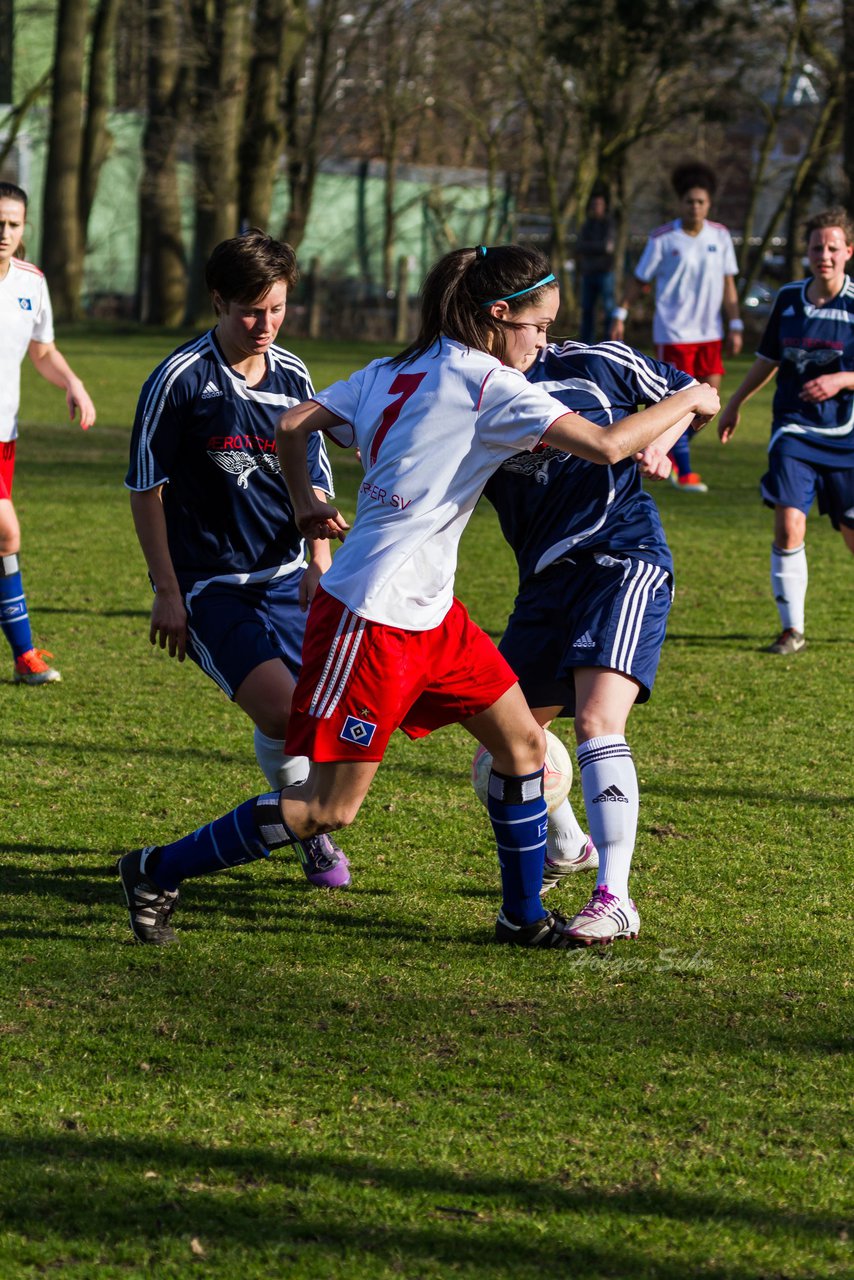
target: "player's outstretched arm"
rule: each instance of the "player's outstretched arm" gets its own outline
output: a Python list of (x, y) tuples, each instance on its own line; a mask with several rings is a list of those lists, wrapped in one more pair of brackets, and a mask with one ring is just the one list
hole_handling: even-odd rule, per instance
[(96, 410), (82, 382), (72, 370), (54, 343), (42, 343), (31, 341), (28, 348), (28, 353), (36, 370), (49, 382), (65, 391), (71, 421), (79, 411), (80, 427), (86, 431), (96, 420)]
[(276, 446), (278, 458), (294, 510), (295, 521), (302, 534), (309, 539), (342, 538), (349, 526), (336, 507), (320, 498), (313, 487), (307, 464), (307, 441), (311, 433), (341, 425), (342, 419), (314, 401), (309, 400), (286, 411), (278, 421), (276, 429)]
[(747, 372), (741, 384), (731, 397), (722, 411), (718, 423), (718, 434), (722, 443), (726, 444), (731, 438), (739, 423), (741, 406), (753, 395), (771, 380), (778, 368), (778, 364), (763, 357), (758, 357)]
[(596, 463), (612, 464), (641, 451), (667, 429), (691, 414), (696, 423), (704, 424), (718, 412), (720, 405), (717, 391), (708, 384), (699, 383), (682, 390), (638, 413), (622, 419), (608, 427), (601, 427), (578, 415), (567, 414), (553, 422), (543, 437), (544, 443)]
[(183, 595), (177, 580), (168, 544), (165, 516), (162, 505), (162, 486), (144, 491), (132, 491), (130, 495), (131, 510), (137, 535), (155, 591), (151, 614), (149, 638), (152, 645), (158, 644), (162, 650), (168, 647), (169, 655), (183, 661), (186, 655), (187, 617)]

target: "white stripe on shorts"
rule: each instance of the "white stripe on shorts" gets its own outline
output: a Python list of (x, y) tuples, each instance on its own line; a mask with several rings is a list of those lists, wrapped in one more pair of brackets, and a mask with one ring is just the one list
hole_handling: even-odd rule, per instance
[(318, 718), (330, 718), (335, 710), (342, 695), (366, 627), (366, 620), (345, 609), (343, 613), (330, 648), (321, 676), (315, 688), (308, 713)]
[(609, 664), (617, 670), (629, 673), (642, 630), (644, 614), (648, 604), (658, 588), (666, 583), (668, 570), (647, 562), (638, 562), (633, 569), (621, 608)]

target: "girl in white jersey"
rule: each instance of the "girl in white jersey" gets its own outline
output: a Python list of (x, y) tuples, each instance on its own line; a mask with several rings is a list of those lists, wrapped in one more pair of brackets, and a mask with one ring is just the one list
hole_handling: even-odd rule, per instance
[[(707, 165), (692, 161), (677, 166), (670, 178), (680, 204), (680, 217), (658, 228), (650, 236), (626, 290), (621, 306), (614, 309), (610, 337), (622, 341), (628, 311), (654, 281), (655, 303), (653, 334), (657, 358), (719, 389), (723, 375), (724, 317), (727, 324), (725, 343), (727, 355), (737, 356), (741, 352), (743, 331), (736, 286), (737, 262), (731, 236), (726, 227), (708, 218), (717, 183), (714, 173)], [(686, 431), (669, 453), (674, 467), (671, 477), (681, 491), (706, 493), (707, 487), (693, 469), (690, 456), (691, 431)]]
[(696, 385), (606, 430), (570, 412), (522, 376), (535, 359), (558, 310), (559, 294), (547, 261), (535, 250), (512, 246), (456, 250), (434, 266), (423, 287), (421, 331), (416, 341), (395, 359), (378, 361), (281, 416), (278, 432), (279, 455), (299, 527), (307, 537), (342, 537), (348, 527), (336, 508), (314, 493), (306, 465), (307, 439), (318, 429), (346, 448), (358, 444), (366, 471), (353, 528), (314, 598), (304, 642), (302, 671), (294, 693), (286, 750), (313, 760), (308, 783), (258, 797), (172, 845), (141, 850), (137, 893), (129, 896), (132, 929), (140, 941), (167, 942), (174, 936), (169, 921), (177, 896), (173, 868), (195, 858), (198, 874), (249, 860), (353, 822), (395, 728), (416, 739), (449, 722), (462, 724), (493, 756), (488, 808), (498, 844), (503, 900), (496, 927), (497, 941), (535, 947), (572, 946), (564, 917), (544, 912), (540, 901), (547, 821), (543, 789), (544, 738), (505, 660), (452, 594), (458, 541), (489, 475), (503, 460), (542, 441), (597, 462), (613, 462), (638, 451), (687, 412), (712, 417), (719, 406), (714, 390)]
[(34, 266), (23, 261), (21, 244), (26, 218), (27, 194), (13, 183), (0, 182), (0, 387), (0, 626), (13, 652), (15, 682), (36, 685), (59, 681), (61, 674), (44, 660), (52, 655), (34, 647), (19, 564), (20, 529), (12, 498), (12, 491), (20, 394), (20, 366), (27, 354), (43, 378), (64, 390), (71, 419), (78, 413), (81, 427), (86, 430), (95, 420), (95, 409), (83, 385), (55, 346), (50, 300), (44, 275)]

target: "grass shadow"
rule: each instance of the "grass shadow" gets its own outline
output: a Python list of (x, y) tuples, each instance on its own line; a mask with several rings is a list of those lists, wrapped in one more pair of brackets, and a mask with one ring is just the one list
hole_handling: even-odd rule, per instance
[[(316, 1155), (258, 1146), (214, 1148), (164, 1137), (157, 1140), (97, 1138), (71, 1133), (0, 1140), (0, 1156), (18, 1176), (6, 1180), (4, 1215), (6, 1230), (38, 1242), (61, 1230), (67, 1249), (128, 1245), (148, 1251), (153, 1243), (193, 1234), (212, 1249), (295, 1250), (339, 1258), (363, 1255), (414, 1276), (425, 1259), (454, 1271), (471, 1268), (474, 1274), (502, 1276), (548, 1274), (571, 1265), (573, 1274), (615, 1277), (654, 1276), (659, 1280), (686, 1280), (685, 1263), (671, 1259), (667, 1243), (648, 1236), (642, 1245), (620, 1237), (592, 1246), (574, 1241), (572, 1224), (605, 1214), (711, 1232), (749, 1230), (781, 1248), (791, 1235), (832, 1243), (849, 1225), (840, 1215), (783, 1210), (745, 1196), (691, 1194), (647, 1183), (621, 1188), (575, 1182), (569, 1169), (555, 1181), (531, 1181), (510, 1176), (458, 1173), (423, 1162), (416, 1165), (358, 1157)], [(746, 1262), (703, 1265), (704, 1280), (757, 1280), (770, 1274), (759, 1265)], [(362, 1219), (358, 1204), (387, 1197), (400, 1222), (379, 1221), (375, 1204)], [(508, 1220), (508, 1214), (552, 1225), (552, 1231), (524, 1229)]]

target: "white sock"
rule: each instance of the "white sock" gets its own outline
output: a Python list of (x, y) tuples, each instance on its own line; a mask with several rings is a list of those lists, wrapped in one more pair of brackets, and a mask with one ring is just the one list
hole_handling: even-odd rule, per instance
[(275, 739), (267, 736), (256, 726), (254, 732), (254, 743), (257, 762), (271, 787), (275, 789), (302, 783), (308, 778), (309, 762), (305, 756), (289, 756), (284, 753), (284, 739)]
[(808, 581), (807, 559), (804, 544), (792, 550), (782, 550), (772, 543), (771, 556), (771, 587), (783, 629), (792, 628), (803, 634), (805, 614), (805, 599)]
[(639, 797), (636, 771), (628, 744), (623, 735), (608, 735), (589, 739), (576, 749), (591, 838), (599, 851), (598, 887), (607, 886), (608, 890), (622, 898), (628, 897), (628, 878), (636, 837), (639, 808)]
[(546, 855), (553, 861), (563, 861), (577, 858), (586, 844), (586, 834), (580, 826), (568, 799), (565, 799), (556, 810), (549, 815), (548, 821), (547, 844)]

